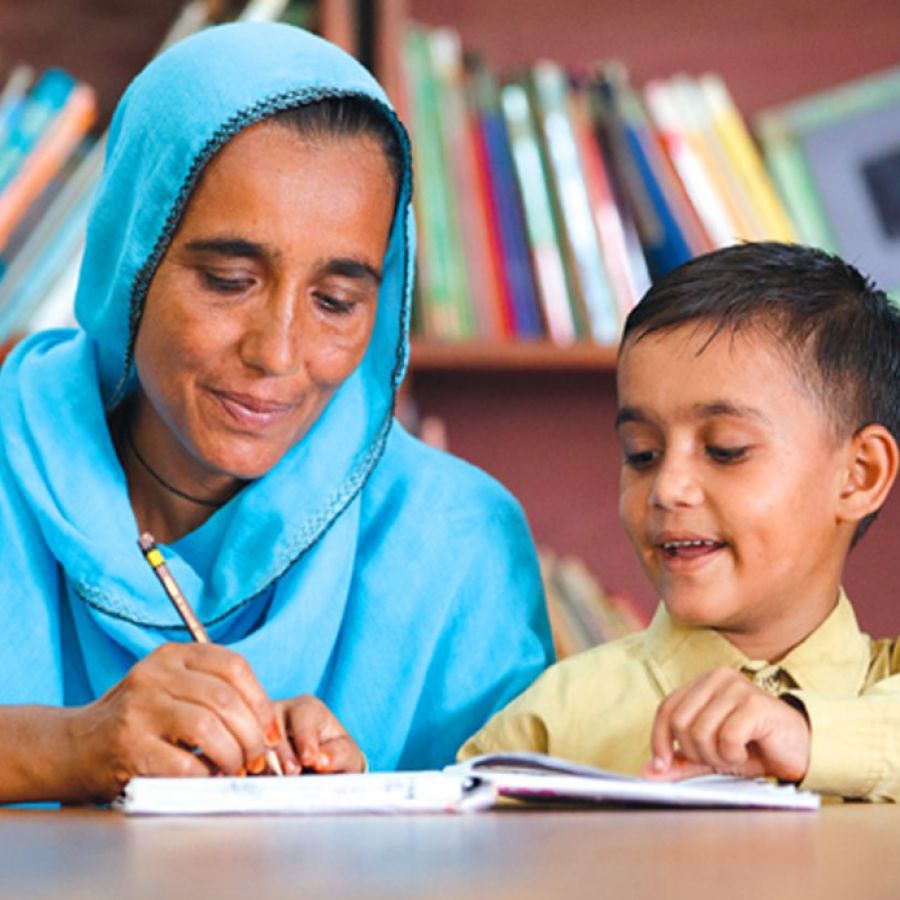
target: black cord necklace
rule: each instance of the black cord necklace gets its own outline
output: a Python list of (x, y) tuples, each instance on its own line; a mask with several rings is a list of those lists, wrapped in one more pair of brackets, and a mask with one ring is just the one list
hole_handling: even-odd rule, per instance
[(137, 449), (133, 441), (130, 427), (126, 426), (123, 430), (126, 443), (137, 460), (150, 476), (164, 488), (174, 494), (192, 503), (213, 508), (220, 508), (221, 502), (195, 497), (173, 486), (154, 470)]

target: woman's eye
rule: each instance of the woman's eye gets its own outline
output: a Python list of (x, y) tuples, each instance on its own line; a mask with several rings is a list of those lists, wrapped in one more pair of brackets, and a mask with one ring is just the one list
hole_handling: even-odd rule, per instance
[(709, 458), (716, 462), (723, 463), (730, 463), (738, 461), (744, 457), (748, 448), (744, 446), (732, 447), (726, 447), (711, 445), (706, 447), (706, 452)]
[(221, 293), (239, 293), (249, 288), (252, 284), (252, 280), (245, 277), (227, 277), (207, 271), (201, 273), (203, 281), (206, 286), (214, 291)]
[(317, 293), (315, 296), (318, 306), (325, 312), (339, 315), (347, 315), (353, 312), (356, 305), (356, 301), (341, 300), (326, 294)]
[(624, 452), (624, 464), (629, 468), (638, 470), (650, 468), (657, 460), (659, 456), (659, 452), (654, 450), (644, 450), (646, 451)]

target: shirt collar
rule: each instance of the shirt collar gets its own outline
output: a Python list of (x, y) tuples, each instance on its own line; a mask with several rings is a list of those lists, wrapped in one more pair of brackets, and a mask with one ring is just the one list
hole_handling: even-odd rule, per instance
[[(854, 612), (845, 592), (841, 588), (836, 606), (822, 624), (778, 662), (800, 688), (827, 694), (858, 694), (864, 683), (870, 660), (869, 638), (859, 630)], [(751, 660), (722, 635), (712, 629), (683, 626), (672, 620), (664, 606), (660, 604), (645, 634), (645, 643), (651, 663), (667, 693), (712, 669), (720, 667), (735, 668), (753, 667), (755, 661)]]

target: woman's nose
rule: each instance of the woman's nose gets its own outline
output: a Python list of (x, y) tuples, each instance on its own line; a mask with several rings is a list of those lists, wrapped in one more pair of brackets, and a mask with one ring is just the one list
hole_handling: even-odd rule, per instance
[(695, 506), (701, 502), (703, 495), (702, 488), (688, 459), (666, 456), (656, 471), (650, 497), (651, 504), (656, 507), (666, 509)]
[(282, 376), (291, 374), (299, 367), (301, 358), (302, 329), (299, 303), (291, 297), (273, 297), (271, 301), (261, 305), (249, 313), (241, 344), (241, 355), (246, 364), (268, 375)]

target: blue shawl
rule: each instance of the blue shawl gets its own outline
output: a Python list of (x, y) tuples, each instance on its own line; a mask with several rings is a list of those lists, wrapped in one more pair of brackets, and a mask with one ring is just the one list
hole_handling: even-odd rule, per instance
[(265, 476), (250, 484), (195, 531), (162, 550), (175, 577), (214, 639), (244, 655), (273, 699), (313, 692), (331, 708), (359, 743), (374, 769), (434, 767), (450, 761), (459, 744), (548, 665), (552, 652), (533, 546), (520, 507), (501, 486), (469, 465), (419, 444), (393, 420), (394, 397), (406, 367), (414, 250), (409, 152), (406, 136), (380, 88), (355, 60), (321, 39), (283, 24), (242, 24), (211, 28), (174, 46), (151, 63), (128, 88), (111, 123), (105, 173), (90, 223), (76, 300), (79, 329), (39, 332), (16, 348), (0, 375), (0, 703), (83, 704), (105, 692), (161, 641), (189, 639), (139, 550), (137, 528), (106, 416), (136, 385), (131, 352), (146, 292), (205, 163), (239, 130), (276, 111), (328, 96), (363, 95), (374, 99), (395, 126), (405, 149), (406, 166), (386, 257), (373, 338), (363, 360), (304, 438)]

